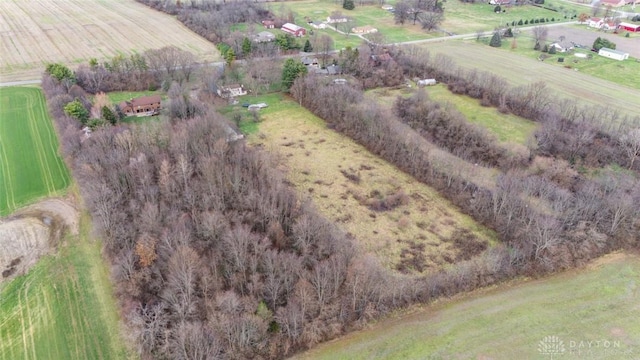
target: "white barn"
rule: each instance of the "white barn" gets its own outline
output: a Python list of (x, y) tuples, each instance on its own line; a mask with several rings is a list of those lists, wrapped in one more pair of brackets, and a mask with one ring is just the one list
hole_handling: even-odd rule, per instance
[(598, 55), (620, 61), (627, 59), (628, 59), (629, 55), (629, 54), (624, 52), (603, 47), (599, 50)]

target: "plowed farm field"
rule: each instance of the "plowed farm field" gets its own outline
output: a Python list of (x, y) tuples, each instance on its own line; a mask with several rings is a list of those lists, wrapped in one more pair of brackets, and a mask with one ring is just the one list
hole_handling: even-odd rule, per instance
[(219, 55), (214, 45), (191, 31), (174, 18), (130, 0), (42, 0), (38, 1), (10, 0), (0, 0), (0, 77), (0, 81), (7, 81), (37, 79), (47, 63), (60, 62), (70, 65), (86, 62), (90, 58), (105, 59), (121, 53), (126, 54), (173, 45), (193, 53), (201, 60), (216, 60)]

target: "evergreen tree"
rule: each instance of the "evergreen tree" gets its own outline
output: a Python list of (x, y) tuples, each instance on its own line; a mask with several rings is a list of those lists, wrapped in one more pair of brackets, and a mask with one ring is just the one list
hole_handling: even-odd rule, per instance
[(313, 51), (312, 45), (311, 44), (308, 38), (305, 42), (304, 46), (303, 51), (308, 53)]
[(289, 90), (295, 80), (298, 76), (306, 74), (307, 70), (306, 66), (299, 61), (290, 58), (285, 61), (283, 69), (282, 78), (282, 85), (285, 90)]
[(523, 21), (524, 20), (520, 19), (517, 24), (517, 25), (522, 26), (523, 25)]
[(236, 58), (236, 56), (234, 50), (231, 48), (229, 48), (224, 55), (225, 60), (227, 65), (231, 65), (231, 64)]
[(490, 41), (489, 45), (493, 47), (501, 47), (501, 39), (500, 35), (496, 30), (493, 35)]
[(343, 0), (343, 8), (347, 10), (353, 10), (355, 8), (355, 4), (353, 0)]
[(103, 106), (101, 110), (102, 119), (111, 124), (111, 125), (115, 125), (117, 122), (117, 118), (113, 111), (108, 107), (107, 106)]
[(252, 49), (252, 45), (250, 40), (246, 37), (243, 40), (242, 46), (243, 56), (246, 57), (251, 53)]
[(556, 54), (556, 50), (557, 51), (555, 46), (550, 46), (548, 49), (548, 53), (551, 54)]

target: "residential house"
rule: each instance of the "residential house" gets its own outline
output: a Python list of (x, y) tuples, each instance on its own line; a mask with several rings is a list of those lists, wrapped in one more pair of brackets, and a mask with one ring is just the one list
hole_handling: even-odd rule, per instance
[(130, 116), (146, 116), (157, 115), (159, 110), (161, 109), (161, 99), (160, 95), (154, 95), (150, 96), (145, 96), (137, 98), (133, 98), (128, 101), (124, 101), (119, 104), (119, 108), (125, 115)]
[(385, 4), (384, 6), (383, 4), (381, 8), (384, 10), (387, 10), (388, 11), (393, 9), (393, 6), (388, 4)]
[(554, 47), (557, 53), (558, 52), (564, 52), (569, 51), (574, 49), (574, 47), (572, 43), (568, 41), (564, 40), (559, 40), (549, 45), (549, 48)]
[(218, 87), (217, 93), (220, 97), (225, 98), (231, 98), (239, 96), (245, 95), (248, 93), (247, 92), (241, 84), (229, 84), (231, 85), (226, 85)]
[(307, 57), (303, 57), (301, 60), (301, 61), (305, 66), (309, 68), (310, 67), (317, 68), (319, 67), (318, 60), (317, 58)]
[(263, 31), (254, 36), (254, 42), (262, 43), (265, 42), (270, 42), (275, 40), (275, 35), (272, 33), (267, 31)]
[(310, 26), (317, 29), (325, 29), (326, 27), (326, 23), (317, 21), (313, 21), (309, 23)]
[(275, 21), (271, 20), (263, 20), (261, 23), (265, 28), (270, 29), (275, 28)]
[(369, 25), (367, 25), (365, 26), (352, 28), (352, 32), (355, 34), (366, 34), (375, 33), (379, 31), (375, 28)]
[(614, 22), (608, 19), (604, 19), (595, 17), (591, 17), (587, 22), (587, 25), (590, 27), (599, 29), (604, 30), (611, 30), (616, 28), (616, 26)]
[(628, 59), (629, 55), (629, 54), (622, 51), (615, 50), (603, 47), (599, 50), (598, 55), (620, 61), (627, 59)]
[(327, 23), (331, 24), (340, 23), (345, 23), (348, 21), (348, 17), (343, 15), (333, 15), (327, 17)]
[(280, 29), (294, 36), (299, 37), (306, 35), (306, 29), (295, 24), (289, 23), (285, 23)]

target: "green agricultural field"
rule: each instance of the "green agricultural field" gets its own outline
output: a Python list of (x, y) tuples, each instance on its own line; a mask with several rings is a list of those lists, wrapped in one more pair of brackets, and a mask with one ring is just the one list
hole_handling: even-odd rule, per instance
[(67, 188), (70, 183), (70, 177), (67, 169), (59, 153), (58, 140), (46, 108), (44, 96), (39, 88), (31, 87), (8, 87), (0, 89), (0, 215), (6, 215), (22, 205), (41, 197), (59, 194)]
[[(637, 359), (640, 353), (640, 282), (640, 259), (636, 256), (608, 255), (586, 268), (567, 272), (544, 279), (520, 283), (516, 281), (480, 291), (451, 301), (447, 300), (391, 319), (383, 320), (369, 329), (349, 334), (341, 339), (321, 345), (310, 351), (293, 358), (298, 359), (552, 359)], [(545, 353), (544, 345), (551, 345), (555, 339), (558, 347)]]
[(69, 236), (56, 254), (43, 257), (28, 273), (0, 286), (0, 359), (125, 359), (130, 357), (125, 349), (123, 340), (119, 337), (118, 310), (113, 296), (108, 272), (101, 257), (101, 244), (97, 241), (89, 241), (89, 217), (84, 217), (81, 221), (81, 236)]

